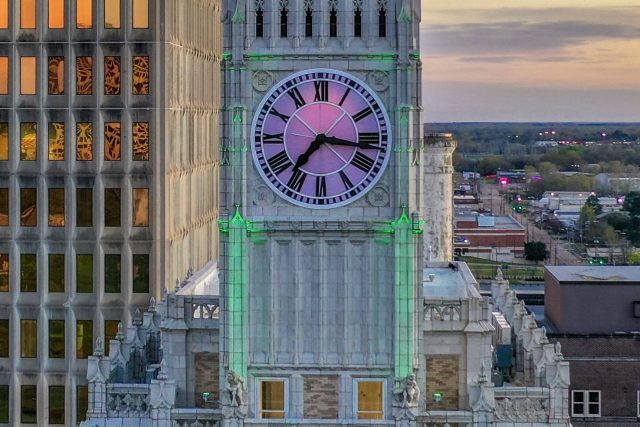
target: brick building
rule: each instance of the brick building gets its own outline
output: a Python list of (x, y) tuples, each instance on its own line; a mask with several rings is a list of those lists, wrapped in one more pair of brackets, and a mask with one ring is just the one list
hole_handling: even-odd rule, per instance
[(524, 245), (526, 238), (526, 229), (511, 216), (496, 216), (473, 213), (458, 213), (454, 219), (454, 250), (457, 255), (465, 255), (489, 259), (499, 262), (512, 262), (515, 257), (522, 257), (524, 253)]

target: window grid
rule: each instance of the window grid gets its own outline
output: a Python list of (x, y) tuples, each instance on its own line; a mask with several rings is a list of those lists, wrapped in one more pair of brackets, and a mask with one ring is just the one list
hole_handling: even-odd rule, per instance
[(571, 407), (571, 417), (601, 417), (601, 392), (596, 390), (573, 390), (571, 394), (572, 398)]

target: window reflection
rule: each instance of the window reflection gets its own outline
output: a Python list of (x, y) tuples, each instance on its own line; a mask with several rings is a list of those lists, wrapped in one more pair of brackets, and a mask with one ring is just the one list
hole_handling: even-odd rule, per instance
[(35, 29), (36, 27), (37, 0), (20, 0), (20, 27), (23, 29)]
[(76, 123), (76, 160), (81, 161), (89, 161), (93, 160), (93, 127), (92, 123)]
[(37, 90), (37, 58), (34, 56), (21, 56), (20, 70), (21, 76), (20, 74), (21, 81), (20, 86), (21, 90), (21, 94), (26, 95), (35, 95)]
[(21, 160), (32, 161), (36, 160), (37, 156), (37, 124), (32, 122), (26, 122), (20, 124), (21, 134)]
[(64, 80), (65, 64), (63, 56), (53, 56), (48, 58), (48, 91), (50, 95), (60, 95), (64, 94)]
[(104, 6), (105, 14), (105, 20), (104, 25), (105, 29), (117, 29), (121, 27), (121, 0), (105, 0)]
[(76, 5), (76, 23), (78, 29), (87, 29), (92, 28), (93, 12), (92, 6), (93, 0), (77, 0)]
[(79, 293), (93, 293), (93, 255), (89, 254), (79, 254), (76, 258), (76, 291)]
[(65, 223), (65, 193), (63, 188), (50, 188), (48, 192), (49, 210), (48, 221), (49, 227), (64, 227)]
[(149, 293), (149, 255), (145, 254), (134, 254), (132, 261), (133, 283), (133, 293)]
[[(121, 290), (121, 258), (120, 254), (105, 254), (105, 276), (104, 280), (105, 290), (106, 293), (119, 293)], [(108, 342), (107, 338), (104, 342)]]
[(21, 199), (20, 210), (21, 226), (30, 227), (35, 227), (37, 224), (37, 190), (34, 188), (22, 188), (20, 191)]
[(149, 94), (149, 56), (133, 56), (133, 95), (145, 95)]
[(56, 358), (65, 359), (65, 320), (49, 320), (49, 358)]
[(78, 188), (76, 191), (76, 227), (92, 227), (92, 216), (93, 212), (92, 205), (93, 207), (92, 198), (93, 196), (91, 188)]
[(7, 160), (9, 159), (9, 124), (3, 121), (0, 125), (0, 161)]
[(20, 288), (21, 292), (37, 292), (37, 258), (36, 254), (21, 254), (20, 265)]
[(65, 395), (65, 386), (49, 386), (49, 418), (48, 420), (49, 424), (65, 424), (65, 404), (66, 400)]
[(120, 188), (104, 188), (104, 204), (105, 202), (104, 214), (105, 226), (110, 227), (120, 227), (121, 221), (121, 192)]
[(56, 293), (60, 293), (65, 291), (65, 254), (49, 254), (48, 264), (49, 270), (49, 292)]
[(85, 359), (92, 355), (93, 351), (93, 322), (90, 320), (78, 320), (76, 326), (76, 341), (77, 345), (76, 350), (76, 358), (81, 359)]
[(105, 95), (116, 95), (120, 94), (121, 86), (121, 60), (119, 56), (105, 56), (104, 61), (104, 91)]
[(0, 0), (0, 29), (5, 29), (9, 28), (9, 0)]
[(9, 254), (0, 254), (0, 292), (9, 292), (9, 281), (10, 265)]
[(149, 161), (149, 152), (150, 130), (148, 122), (135, 122), (132, 124), (133, 146), (133, 161)]
[(6, 56), (0, 56), (0, 95), (7, 95), (9, 90), (9, 58)]
[(48, 131), (49, 149), (49, 157), (48, 155), (50, 161), (60, 161), (64, 160), (65, 156), (65, 124), (60, 122), (50, 122)]
[(82, 56), (76, 58), (76, 91), (78, 95), (91, 95), (93, 91), (93, 58), (90, 56)]
[(37, 357), (37, 336), (38, 332), (37, 327), (37, 320), (33, 319), (21, 319), (21, 357), (26, 358), (33, 358)]
[(9, 226), (9, 188), (0, 188), (0, 226)]
[(117, 161), (121, 159), (121, 124), (118, 122), (114, 122), (110, 123), (105, 123), (104, 133), (105, 155), (105, 161)]
[(21, 385), (21, 393), (20, 397), (21, 405), (21, 409), (20, 422), (24, 424), (36, 424), (38, 421), (38, 398), (37, 385)]
[(64, 28), (65, 24), (64, 19), (64, 4), (65, 0), (49, 0), (48, 5), (48, 25), (50, 29), (60, 29)]
[(148, 0), (133, 0), (133, 28), (149, 28), (149, 4)]
[(149, 188), (133, 188), (133, 226), (144, 227), (149, 226)]
[[(10, 340), (9, 333), (10, 335), (9, 319), (0, 319), (0, 358), (8, 358), (10, 354), (9, 348), (10, 344)], [(8, 420), (4, 413), (7, 408), (3, 408), (0, 405), (0, 422), (4, 423), (8, 423)], [(1, 399), (6, 398), (1, 393), (0, 398)], [(6, 397), (7, 401), (8, 401), (8, 394)]]

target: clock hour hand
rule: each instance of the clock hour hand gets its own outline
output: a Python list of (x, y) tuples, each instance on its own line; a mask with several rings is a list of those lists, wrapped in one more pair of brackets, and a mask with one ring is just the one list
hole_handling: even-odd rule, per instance
[(318, 150), (324, 141), (324, 140), (319, 134), (309, 146), (305, 152), (299, 156), (295, 164), (293, 169), (296, 170), (305, 165), (309, 161), (310, 157), (314, 152)]
[(339, 138), (335, 137), (325, 136), (324, 141), (333, 145), (338, 145), (351, 147), (355, 147), (363, 149), (376, 149), (380, 150), (382, 147), (377, 146), (363, 142), (359, 142), (357, 143)]

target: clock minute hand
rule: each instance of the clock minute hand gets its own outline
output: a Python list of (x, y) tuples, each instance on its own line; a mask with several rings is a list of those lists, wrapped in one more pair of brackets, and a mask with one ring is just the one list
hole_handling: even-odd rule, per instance
[(318, 150), (324, 141), (325, 140), (321, 136), (317, 136), (314, 140), (309, 146), (305, 152), (299, 156), (295, 164), (293, 169), (296, 170), (303, 166), (309, 161), (311, 154)]
[(379, 150), (383, 148), (374, 145), (363, 142), (359, 142), (357, 143), (339, 138), (335, 137), (331, 137), (327, 136), (324, 140), (326, 142), (335, 145), (340, 145), (344, 146), (355, 147), (365, 149), (377, 149)]

